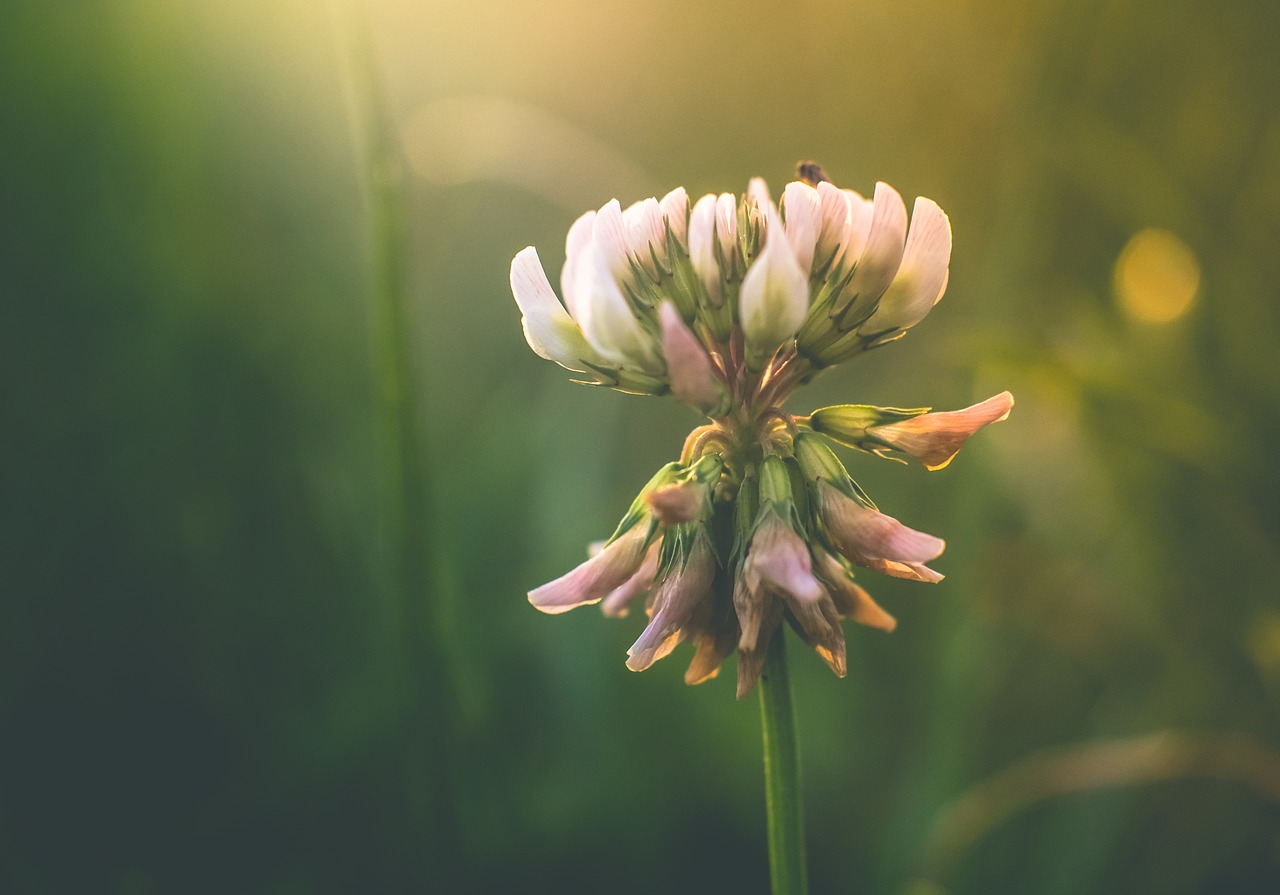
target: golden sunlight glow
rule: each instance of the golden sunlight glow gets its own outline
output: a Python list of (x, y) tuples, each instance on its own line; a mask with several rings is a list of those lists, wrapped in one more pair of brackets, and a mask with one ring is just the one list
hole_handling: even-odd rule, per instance
[(1133, 319), (1148, 323), (1168, 323), (1185, 314), (1192, 305), (1200, 284), (1200, 266), (1192, 250), (1174, 232), (1158, 229), (1144, 229), (1133, 235), (1116, 262), (1114, 277), (1115, 289), (1122, 309)]

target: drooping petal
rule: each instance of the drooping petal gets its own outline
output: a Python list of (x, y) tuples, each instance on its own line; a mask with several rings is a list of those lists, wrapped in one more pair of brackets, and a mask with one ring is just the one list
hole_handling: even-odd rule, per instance
[(892, 517), (875, 510), (848, 496), (823, 479), (817, 483), (822, 520), (836, 548), (853, 563), (894, 576), (927, 581), (939, 581), (942, 577), (922, 564), (940, 556), (945, 548), (945, 540), (911, 529)]
[(839, 560), (824, 550), (815, 551), (817, 572), (828, 587), (835, 606), (841, 615), (863, 625), (890, 632), (896, 628), (896, 619), (880, 607), (863, 588), (852, 580)]
[(762, 605), (762, 614), (755, 624), (755, 629), (749, 646), (742, 645), (747, 639), (745, 630), (739, 641), (737, 684), (736, 695), (738, 699), (744, 698), (754, 687), (761, 673), (768, 645), (781, 622), (783, 611), (782, 601), (770, 596)]
[(739, 297), (739, 313), (749, 359), (758, 366), (768, 359), (783, 342), (793, 337), (803, 322), (808, 309), (809, 296), (808, 277), (797, 261), (775, 212), (769, 206), (764, 246), (744, 276)]
[(671, 301), (664, 301), (659, 309), (659, 320), (662, 330), (663, 350), (672, 392), (680, 400), (705, 413), (710, 413), (722, 403), (725, 391), (714, 371), (706, 349), (685, 323)]
[(667, 654), (682, 640), (682, 630), (691, 617), (700, 601), (709, 598), (715, 570), (715, 559), (706, 535), (699, 534), (684, 565), (674, 570), (658, 585), (653, 614), (647, 627), (628, 651), (627, 667), (634, 671), (642, 671)]
[(583, 360), (595, 362), (602, 358), (588, 343), (579, 327), (555, 296), (534, 247), (527, 247), (516, 255), (511, 264), (510, 282), (513, 295), (522, 313), (522, 321), (527, 342), (539, 356), (551, 360), (568, 369), (580, 372), (587, 370)]
[(586, 250), (592, 239), (596, 212), (592, 209), (579, 217), (571, 226), (566, 237), (565, 260), (561, 273), (561, 286), (565, 304), (571, 316), (578, 320), (576, 293), (576, 271)]
[(541, 611), (551, 614), (558, 614), (579, 606), (591, 604), (599, 601), (634, 575), (642, 563), (649, 536), (649, 526), (641, 521), (578, 567), (566, 574), (529, 592), (528, 597), (530, 603)]
[(639, 597), (648, 593), (653, 584), (653, 580), (658, 568), (659, 554), (659, 544), (656, 540), (647, 550), (643, 561), (638, 569), (631, 577), (608, 593), (601, 602), (601, 610), (604, 615), (610, 617), (624, 617), (629, 614), (630, 603)]
[(824, 592), (820, 600), (809, 602), (786, 600), (795, 628), (805, 642), (812, 647), (835, 674), (842, 679), (846, 674), (846, 646), (838, 612), (831, 598)]
[(687, 245), (687, 231), (689, 211), (689, 205), (687, 191), (682, 187), (678, 187), (665, 195), (660, 202), (663, 217), (676, 239), (683, 245)]
[[(837, 312), (852, 303), (863, 307), (880, 297), (889, 286), (902, 260), (907, 230), (907, 215), (905, 205), (900, 195), (887, 184), (881, 182), (876, 185), (872, 209), (872, 216), (865, 246), (859, 255), (852, 279), (842, 294)], [(851, 260), (850, 254), (845, 255), (846, 264)]]
[(816, 189), (800, 181), (794, 181), (786, 185), (782, 201), (785, 214), (785, 227), (788, 240), (798, 264), (806, 277), (811, 273), (818, 234), (822, 223), (819, 194)]
[(872, 435), (892, 448), (920, 460), (929, 470), (937, 470), (947, 466), (969, 438), (986, 425), (1006, 419), (1015, 403), (1011, 392), (1005, 391), (982, 402), (958, 411), (929, 413), (888, 425), (875, 427), (869, 430)]
[(743, 567), (742, 577), (751, 589), (764, 588), (785, 594), (800, 602), (815, 602), (823, 596), (824, 590), (813, 575), (808, 544), (773, 510), (765, 514), (752, 537)]
[(735, 650), (738, 639), (738, 628), (731, 601), (725, 597), (719, 588), (714, 588), (712, 599), (704, 601), (690, 624), (689, 638), (695, 643), (696, 653), (685, 674), (685, 684), (696, 685), (716, 677), (724, 660)]
[(911, 327), (923, 319), (942, 296), (947, 280), (952, 244), (951, 228), (947, 216), (936, 203), (928, 198), (916, 198), (901, 264), (893, 281), (881, 299), (876, 311), (861, 330), (868, 332), (878, 332)]

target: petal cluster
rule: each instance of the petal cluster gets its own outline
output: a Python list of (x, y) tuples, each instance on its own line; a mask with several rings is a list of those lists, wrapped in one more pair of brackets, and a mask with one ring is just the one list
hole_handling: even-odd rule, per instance
[(929, 566), (943, 554), (945, 542), (881, 512), (831, 449), (833, 443), (883, 457), (916, 459), (929, 469), (942, 469), (977, 430), (1007, 417), (1014, 402), (1008, 391), (957, 412), (837, 404), (797, 417), (783, 409), (791, 391), (820, 371), (898, 338), (925, 316), (945, 291), (951, 247), (950, 222), (934, 201), (917, 198), (910, 216), (899, 193), (880, 182), (870, 198), (830, 184), (815, 166), (804, 166), (810, 177), (787, 184), (776, 205), (765, 182), (753, 179), (744, 195), (708, 194), (691, 203), (683, 188), (623, 208), (615, 199), (581, 216), (570, 228), (557, 297), (532, 246), (512, 260), (511, 284), (532, 350), (598, 385), (640, 394), (671, 394), (709, 419), (689, 434), (679, 460), (665, 465), (643, 488), (613, 533), (581, 566), (528, 593), (533, 606), (550, 614), (597, 602), (606, 616), (623, 617), (641, 605), (648, 620), (627, 653), (626, 666), (640, 672), (688, 642), (695, 650), (684, 679), (692, 685), (716, 677), (724, 660), (737, 651), (738, 695), (749, 693), (760, 675), (768, 645), (784, 622), (839, 676), (846, 674), (844, 619), (889, 632), (897, 622), (854, 579), (855, 568), (930, 584), (944, 577)]
[(894, 340), (922, 319), (945, 291), (952, 235), (947, 217), (931, 199), (917, 198), (910, 220), (902, 197), (888, 184), (877, 183), (870, 199), (824, 180), (788, 182), (776, 204), (766, 184), (757, 178), (741, 196), (709, 193), (692, 202), (683, 188), (624, 207), (615, 199), (579, 217), (569, 229), (557, 297), (533, 247), (525, 248), (512, 260), (511, 288), (522, 315), (526, 339), (537, 354), (583, 376), (584, 382), (642, 394), (672, 394), (714, 420), (741, 401), (740, 384), (731, 379), (737, 368), (761, 376), (787, 362), (794, 380)]

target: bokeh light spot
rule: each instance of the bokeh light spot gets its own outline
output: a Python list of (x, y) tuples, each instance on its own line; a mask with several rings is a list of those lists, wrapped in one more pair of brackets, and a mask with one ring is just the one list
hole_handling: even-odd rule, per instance
[(1115, 289), (1122, 309), (1133, 319), (1148, 323), (1167, 323), (1179, 318), (1190, 309), (1200, 285), (1200, 266), (1194, 254), (1184, 241), (1170, 231), (1152, 228), (1139, 231), (1130, 239), (1117, 260), (1114, 273)]

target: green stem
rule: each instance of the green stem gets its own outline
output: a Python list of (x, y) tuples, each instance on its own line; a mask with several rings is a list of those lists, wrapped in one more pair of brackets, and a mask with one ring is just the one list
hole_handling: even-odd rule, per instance
[(805, 895), (808, 891), (799, 754), (792, 694), (785, 654), (784, 630), (780, 625), (769, 644), (759, 684), (768, 824), (768, 844), (773, 895)]

